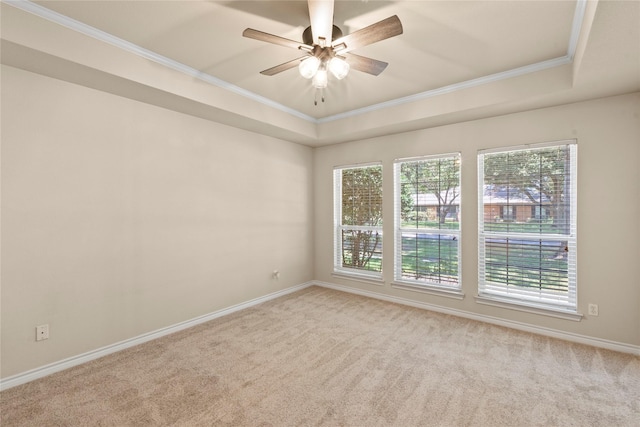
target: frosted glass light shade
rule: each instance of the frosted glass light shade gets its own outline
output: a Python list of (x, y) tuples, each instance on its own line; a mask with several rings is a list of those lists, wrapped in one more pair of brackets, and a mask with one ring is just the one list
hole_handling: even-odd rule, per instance
[(345, 61), (337, 57), (335, 57), (330, 60), (329, 65), (329, 69), (336, 79), (340, 80), (348, 75), (350, 69), (350, 65)]
[(299, 71), (303, 78), (309, 79), (315, 76), (319, 68), (320, 64), (320, 60), (315, 56), (311, 56), (307, 58), (300, 62), (299, 67)]
[(320, 89), (326, 88), (327, 86), (328, 81), (327, 70), (323, 68), (319, 69), (313, 78), (313, 79), (312, 83), (315, 88)]

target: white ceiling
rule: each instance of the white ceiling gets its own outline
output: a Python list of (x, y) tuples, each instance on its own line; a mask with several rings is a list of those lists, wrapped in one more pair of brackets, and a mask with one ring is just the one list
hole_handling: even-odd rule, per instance
[(331, 80), (325, 92), (326, 101), (314, 105), (315, 89), (293, 69), (271, 77), (260, 75), (259, 71), (302, 56), (299, 51), (242, 37), (242, 31), (249, 27), (298, 41), (309, 22), (306, 1), (61, 1), (17, 2), (6, 0), (2, 9), (3, 63), (27, 69), (258, 132), (314, 146), (527, 109), (640, 90), (640, 1), (336, 1), (334, 21), (346, 35), (395, 14), (403, 23), (404, 33), (353, 52), (390, 63), (379, 77), (353, 71), (343, 81)]

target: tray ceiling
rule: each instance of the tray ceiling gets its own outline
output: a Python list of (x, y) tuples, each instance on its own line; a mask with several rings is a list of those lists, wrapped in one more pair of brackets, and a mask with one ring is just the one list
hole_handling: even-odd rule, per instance
[[(576, 50), (580, 56), (580, 37), (586, 38), (591, 30), (594, 13), (584, 1), (336, 1), (333, 21), (347, 34), (393, 15), (398, 15), (405, 29), (402, 35), (359, 49), (353, 53), (389, 62), (387, 69), (377, 77), (352, 70), (344, 80), (331, 79), (324, 92), (325, 102), (314, 106), (314, 98), (321, 99), (309, 81), (301, 77), (295, 68), (271, 77), (260, 75), (259, 71), (302, 56), (298, 51), (241, 37), (242, 31), (249, 27), (295, 40), (302, 40), (302, 32), (309, 24), (306, 1), (71, 1), (5, 2), (10, 5), (66, 28), (117, 48), (240, 96), (250, 102), (260, 104), (310, 123), (315, 127), (451, 93), (570, 65), (572, 70), (561, 75), (549, 74), (541, 78), (558, 80), (553, 88), (540, 91), (556, 91), (560, 80), (570, 88), (574, 83)], [(320, 129), (309, 135), (310, 140), (337, 142)], [(637, 4), (626, 9), (633, 19), (638, 10)], [(20, 37), (6, 37), (2, 38), (21, 46)], [(616, 19), (622, 19), (624, 13), (616, 11)], [(84, 65), (99, 69), (88, 61)], [(627, 48), (639, 47), (640, 41)], [(13, 65), (12, 60), (2, 61)]]

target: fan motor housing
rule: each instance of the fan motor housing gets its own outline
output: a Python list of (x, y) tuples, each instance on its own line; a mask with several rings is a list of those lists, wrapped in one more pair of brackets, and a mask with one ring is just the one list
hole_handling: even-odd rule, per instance
[[(308, 26), (304, 31), (302, 35), (303, 43), (310, 46), (313, 46), (313, 37), (312, 33), (311, 26)], [(330, 41), (333, 41), (343, 36), (343, 34), (340, 28), (334, 25), (333, 24), (332, 31), (332, 40)]]

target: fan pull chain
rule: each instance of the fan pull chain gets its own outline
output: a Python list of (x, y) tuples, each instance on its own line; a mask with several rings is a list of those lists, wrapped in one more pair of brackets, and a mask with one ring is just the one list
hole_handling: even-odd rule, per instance
[(314, 106), (317, 106), (318, 104), (318, 99), (317, 101), (318, 95), (318, 91), (320, 91), (321, 97), (321, 102), (324, 103), (325, 101), (325, 99), (323, 89), (320, 89), (316, 88), (314, 95)]

